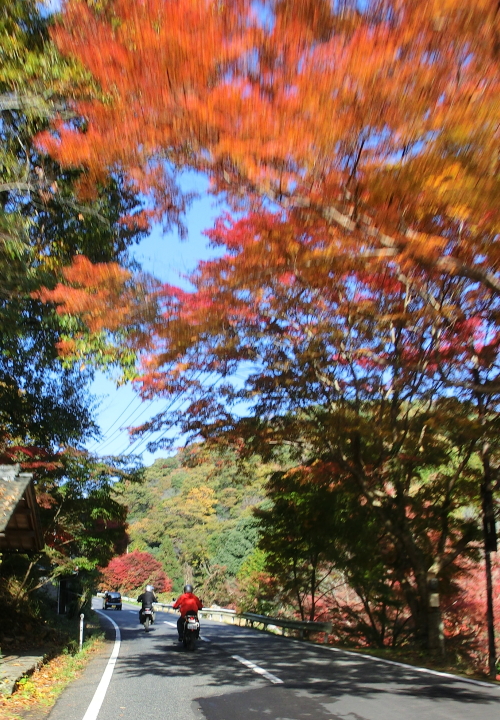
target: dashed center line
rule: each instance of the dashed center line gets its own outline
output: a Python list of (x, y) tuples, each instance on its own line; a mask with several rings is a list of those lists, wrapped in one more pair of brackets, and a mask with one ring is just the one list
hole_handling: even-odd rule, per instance
[(231, 657), (264, 677), (274, 684), (283, 684), (283, 680), (270, 673), (264, 669), (250, 661), (237, 655), (234, 655)]

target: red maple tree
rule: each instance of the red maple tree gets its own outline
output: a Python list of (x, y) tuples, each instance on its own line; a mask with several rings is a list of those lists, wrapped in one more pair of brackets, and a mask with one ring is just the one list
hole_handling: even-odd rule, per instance
[(160, 562), (155, 559), (150, 553), (135, 550), (112, 559), (106, 568), (101, 569), (101, 578), (100, 589), (105, 590), (114, 590), (126, 593), (133, 593), (143, 590), (147, 584), (153, 585), (157, 593), (168, 592), (172, 589), (172, 583), (163, 570)]

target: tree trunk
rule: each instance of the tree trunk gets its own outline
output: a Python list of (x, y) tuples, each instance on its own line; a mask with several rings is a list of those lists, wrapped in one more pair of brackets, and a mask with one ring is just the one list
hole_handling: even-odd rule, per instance
[(193, 569), (188, 563), (184, 563), (184, 580), (185, 584), (193, 584)]
[(494, 610), (490, 552), (497, 552), (497, 540), (492, 485), (492, 476), (490, 462), (490, 445), (484, 442), (482, 450), (483, 472), (483, 481), (481, 488), (483, 523), (483, 531), (485, 558), (487, 609), (486, 619), (487, 623), (488, 649), (488, 669), (490, 677), (496, 678), (496, 655), (494, 621)]
[(444, 631), (441, 608), (440, 606), (439, 583), (438, 579), (434, 573), (429, 572), (427, 576), (427, 600), (428, 622), (428, 647), (430, 651), (436, 651), (443, 655), (445, 650), (444, 645)]
[(487, 592), (487, 623), (488, 645), (488, 672), (490, 677), (494, 679), (497, 673), (496, 668), (496, 656), (495, 639), (494, 620), (493, 593), (490, 551), (485, 547), (486, 584)]
[[(486, 576), (487, 604), (488, 665), (489, 675), (496, 678), (496, 654), (495, 641), (493, 596), (490, 552), (497, 552), (497, 539), (493, 498), (493, 485), (492, 470), (490, 462), (490, 444), (485, 440), (482, 445), (480, 453), (483, 466), (483, 481), (481, 485), (481, 495)], [(483, 426), (485, 422), (485, 399), (481, 393), (476, 393), (479, 417)], [(474, 370), (474, 379), (479, 385), (479, 370)]]
[(439, 582), (436, 574), (432, 570), (426, 571), (421, 570), (420, 572), (415, 572), (416, 580), (416, 587), (408, 584), (404, 589), (407, 603), (413, 620), (415, 637), (418, 642), (429, 651), (444, 654), (444, 631), (439, 593)]
[(314, 622), (315, 618), (315, 614), (316, 604), (315, 598), (316, 590), (316, 570), (318, 562), (318, 558), (317, 557), (313, 559), (311, 573), (310, 581), (311, 603), (309, 614), (309, 620)]

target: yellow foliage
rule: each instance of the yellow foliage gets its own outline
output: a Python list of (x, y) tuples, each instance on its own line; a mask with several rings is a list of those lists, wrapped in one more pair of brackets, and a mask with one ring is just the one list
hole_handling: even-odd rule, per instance
[(191, 489), (188, 494), (184, 504), (184, 510), (191, 515), (205, 521), (211, 516), (215, 514), (215, 510), (216, 498), (214, 489), (206, 485), (201, 485)]

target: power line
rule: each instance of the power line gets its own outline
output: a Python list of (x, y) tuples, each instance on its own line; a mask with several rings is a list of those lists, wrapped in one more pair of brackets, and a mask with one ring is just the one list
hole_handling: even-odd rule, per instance
[[(146, 443), (151, 441), (151, 436), (160, 431), (150, 431), (144, 435), (146, 436), (141, 437), (130, 446), (129, 452), (124, 451), (122, 454), (126, 456), (130, 455), (133, 452), (137, 453), (141, 444)], [(164, 413), (169, 411), (174, 403), (177, 401), (182, 393), (179, 393), (172, 401), (168, 407), (163, 411)], [(158, 437), (154, 440), (157, 442), (161, 440), (167, 436), (167, 434), (172, 428), (170, 427)], [(218, 382), (223, 380), (220, 376), (210, 387), (214, 389)], [(200, 371), (194, 379), (195, 381), (199, 378), (203, 371)], [(213, 372), (210, 372), (205, 380), (205, 382), (209, 379)]]
[[(151, 441), (152, 437), (155, 433), (160, 432), (159, 430), (150, 430), (131, 444), (120, 454), (126, 456), (133, 454), (138, 452), (141, 445), (146, 444)], [(184, 391), (180, 390), (174, 397), (170, 403), (162, 412), (162, 414), (166, 413), (171, 410), (173, 405), (180, 400), (183, 402), (182, 397)], [(158, 441), (166, 437), (167, 433), (171, 428), (169, 428), (155, 440)], [(203, 373), (201, 369), (195, 377), (194, 377), (192, 381), (197, 381)], [(212, 374), (214, 373), (209, 373), (207, 380)], [(212, 386), (213, 388), (216, 383)]]
[[(117, 423), (121, 420), (123, 416), (134, 402), (138, 399), (136, 395), (132, 399), (124, 409), (120, 415), (115, 419), (109, 428), (105, 431), (104, 435), (106, 436)], [(132, 416), (134, 414), (135, 410), (132, 412)], [(100, 444), (99, 441), (96, 441), (97, 444)], [(115, 434), (114, 432), (113, 435)]]
[[(123, 422), (125, 423), (133, 418), (133, 422), (136, 422), (148, 412), (152, 409), (150, 404), (143, 408), (142, 412), (137, 413), (143, 406), (144, 401), (139, 399), (139, 405)], [(123, 427), (120, 427), (112, 433), (111, 437), (104, 438), (98, 446), (101, 450), (108, 445), (118, 439), (121, 432), (123, 432)], [(119, 419), (123, 416), (123, 412), (122, 414)]]

